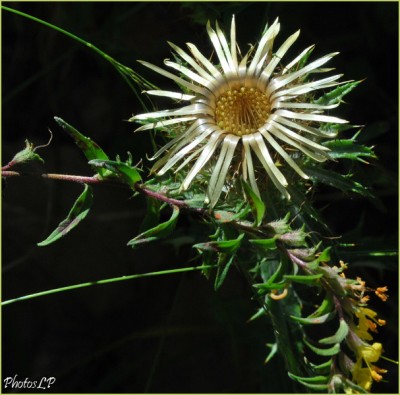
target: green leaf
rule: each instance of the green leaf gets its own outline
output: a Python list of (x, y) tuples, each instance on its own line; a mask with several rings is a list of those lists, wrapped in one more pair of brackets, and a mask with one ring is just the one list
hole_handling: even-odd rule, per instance
[(352, 139), (336, 139), (327, 141), (322, 144), (331, 150), (327, 153), (334, 159), (338, 159), (343, 158), (352, 160), (356, 160), (365, 163), (369, 163), (363, 159), (363, 157), (376, 159), (377, 158), (373, 150), (373, 147), (369, 147), (362, 145), (358, 143)]
[(88, 163), (98, 168), (103, 168), (108, 170), (132, 188), (134, 188), (135, 184), (141, 181), (141, 177), (138, 170), (134, 167), (131, 166), (124, 162), (113, 161), (109, 160), (99, 160), (95, 159), (97, 160), (92, 160)]
[(234, 261), (235, 255), (230, 255), (227, 263), (225, 265), (226, 255), (227, 254), (221, 254), (218, 264), (218, 267), (216, 277), (214, 283), (214, 290), (217, 291), (222, 285), (232, 264)]
[(332, 298), (330, 294), (327, 294), (321, 304), (314, 313), (313, 313), (307, 317), (310, 318), (315, 318), (320, 317), (328, 313), (331, 313), (334, 306), (334, 304)]
[[(90, 161), (96, 159), (101, 159), (106, 160), (109, 158), (104, 151), (93, 141), (89, 138), (80, 133), (80, 132), (60, 118), (58, 117), (54, 117), (55, 121), (72, 137), (76, 144), (82, 151), (89, 162)], [(101, 168), (97, 168), (96, 171), (101, 177), (105, 177), (108, 173), (105, 169)]]
[(196, 244), (192, 247), (201, 250), (206, 250), (224, 253), (227, 254), (231, 254), (235, 253), (240, 246), (242, 240), (244, 236), (244, 234), (240, 234), (238, 238), (236, 239), (230, 240), (212, 241), (213, 242), (200, 243)]
[(266, 210), (265, 205), (261, 199), (259, 197), (243, 179), (241, 179), (242, 186), (249, 201), (252, 209), (255, 220), (255, 225), (259, 227), (262, 223), (265, 213)]
[(45, 246), (50, 244), (63, 237), (80, 223), (88, 214), (92, 204), (93, 198), (93, 194), (92, 189), (89, 185), (85, 184), (83, 193), (81, 194), (75, 202), (66, 219), (62, 221), (54, 231), (43, 241), (37, 244), (39, 246)]
[(250, 243), (254, 245), (256, 245), (262, 247), (266, 249), (275, 249), (277, 248), (276, 243), (276, 239), (274, 236), (273, 238), (265, 239), (253, 239), (249, 240)]
[[(218, 223), (227, 223), (239, 220), (245, 218), (250, 211), (250, 206), (247, 204), (243, 209), (236, 213), (235, 212), (220, 210), (215, 210), (214, 213), (214, 217)], [(204, 201), (204, 195), (201, 195), (201, 199), (202, 205), (201, 207), (203, 207)], [(189, 200), (185, 200), (185, 204), (186, 203), (192, 207)]]
[(329, 321), (335, 317), (336, 313), (336, 312), (333, 311), (317, 317), (306, 317), (290, 316), (292, 319), (303, 324), (307, 325), (322, 324)]
[(325, 374), (323, 373), (328, 374), (330, 371), (333, 363), (332, 359), (328, 359), (327, 361), (321, 364), (317, 365), (310, 363), (310, 365), (316, 373)]
[(316, 259), (306, 264), (312, 270), (316, 270), (319, 266), (321, 262), (329, 262), (330, 260), (330, 253), (331, 247), (326, 247), (328, 248), (324, 249)]
[(163, 203), (151, 197), (147, 197), (146, 202), (147, 200), (147, 211), (144, 220), (143, 220), (139, 231), (142, 233), (154, 227), (159, 223), (161, 207)]
[(254, 314), (249, 318), (247, 322), (250, 322), (255, 320), (265, 315), (266, 313), (266, 309), (264, 307), (260, 307), (255, 314)]
[(299, 283), (309, 285), (317, 285), (316, 280), (320, 279), (323, 275), (321, 272), (320, 274), (310, 275), (284, 275), (283, 277), (287, 280), (288, 280)]
[(340, 319), (339, 323), (339, 327), (336, 333), (332, 336), (319, 340), (319, 343), (324, 344), (333, 344), (340, 343), (345, 339), (348, 334), (349, 330), (349, 326), (348, 325), (345, 321), (344, 319)]
[(354, 81), (339, 86), (327, 93), (322, 96), (317, 100), (315, 102), (316, 104), (325, 105), (330, 105), (335, 104), (341, 102), (343, 97), (349, 93), (356, 87), (360, 84), (361, 81)]
[(272, 344), (267, 344), (267, 345), (270, 349), (270, 351), (265, 360), (264, 363), (267, 363), (277, 354), (278, 350), (278, 344), (277, 342)]
[(289, 377), (294, 380), (298, 381), (302, 381), (304, 383), (327, 383), (327, 382), (329, 379), (329, 377), (320, 375), (311, 377), (301, 377), (288, 372)]
[(169, 220), (158, 225), (142, 233), (131, 240), (126, 244), (134, 248), (135, 248), (143, 244), (148, 243), (152, 241), (158, 240), (167, 236), (172, 233), (176, 225), (179, 214), (179, 207), (173, 206), (172, 214)]
[(350, 179), (351, 175), (342, 175), (338, 173), (327, 170), (320, 167), (312, 166), (306, 166), (305, 171), (310, 177), (314, 181), (323, 183), (339, 189), (345, 192), (352, 192), (360, 194), (367, 197), (374, 197), (364, 186)]
[(306, 387), (311, 389), (315, 391), (322, 392), (322, 391), (326, 392), (326, 391), (329, 387), (328, 388), (328, 384), (318, 384), (308, 383), (301, 380), (298, 380), (299, 383)]
[(322, 349), (314, 346), (309, 343), (306, 339), (304, 339), (304, 343), (315, 353), (318, 355), (323, 356), (331, 356), (335, 355), (339, 353), (341, 349), (340, 348), (340, 344), (338, 343), (331, 347), (326, 349)]
[[(267, 292), (272, 290), (283, 289), (287, 286), (286, 282), (279, 281), (281, 282), (275, 282), (276, 279), (281, 276), (283, 269), (282, 261), (280, 261), (278, 266), (276, 270), (267, 279), (264, 283), (256, 284), (253, 285), (253, 287), (259, 289), (258, 295), (259, 294), (263, 294)], [(265, 279), (265, 274), (263, 277), (264, 281)]]

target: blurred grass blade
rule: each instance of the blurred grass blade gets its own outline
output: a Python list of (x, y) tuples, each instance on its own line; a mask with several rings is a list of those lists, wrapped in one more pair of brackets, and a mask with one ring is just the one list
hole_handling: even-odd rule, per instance
[(59, 27), (41, 19), (17, 10), (5, 6), (1, 6), (2, 9), (34, 21), (61, 33), (86, 46), (112, 64), (112, 65), (120, 74), (132, 90), (144, 109), (148, 110), (132, 81), (140, 87), (145, 87), (151, 89), (155, 89), (157, 88), (131, 69), (123, 65), (107, 54), (92, 44), (73, 34)]
[(50, 244), (54, 242), (63, 237), (79, 224), (88, 214), (92, 204), (93, 198), (93, 194), (92, 189), (89, 185), (85, 184), (84, 190), (82, 194), (78, 197), (74, 204), (66, 219), (62, 221), (54, 231), (43, 241), (37, 244), (39, 246), (45, 246)]

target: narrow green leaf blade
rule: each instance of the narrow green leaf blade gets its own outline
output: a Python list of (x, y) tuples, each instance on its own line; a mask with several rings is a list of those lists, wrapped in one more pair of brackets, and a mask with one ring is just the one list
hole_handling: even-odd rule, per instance
[(326, 314), (332, 312), (334, 305), (332, 298), (328, 293), (325, 298), (323, 300), (320, 305), (313, 313), (308, 316), (308, 318), (316, 318)]
[(298, 380), (303, 382), (312, 383), (327, 383), (329, 377), (321, 375), (310, 377), (301, 377), (288, 372), (289, 377), (296, 381)]
[(270, 349), (270, 351), (265, 360), (264, 363), (268, 363), (278, 352), (278, 344), (277, 342), (272, 344), (267, 344), (267, 345)]
[(349, 327), (345, 320), (340, 318), (339, 327), (336, 333), (332, 336), (319, 340), (319, 343), (324, 344), (333, 344), (340, 343), (345, 339), (348, 334), (349, 330)]
[(305, 169), (306, 172), (314, 182), (315, 181), (337, 188), (345, 192), (352, 192), (360, 194), (367, 197), (373, 197), (373, 195), (363, 186), (361, 184), (354, 181), (348, 176), (342, 175), (338, 173), (327, 170), (320, 167), (312, 166), (307, 166)]
[(178, 218), (180, 212), (178, 207), (174, 206), (173, 205), (173, 209), (171, 217), (167, 221), (160, 224), (142, 233), (131, 240), (126, 244), (134, 248), (140, 245), (166, 237), (174, 231)]
[(135, 184), (141, 181), (141, 177), (138, 170), (134, 167), (127, 164), (127, 163), (123, 162), (108, 160), (101, 160), (95, 159), (97, 160), (92, 160), (88, 163), (98, 168), (102, 168), (106, 169), (115, 175), (125, 183), (129, 185), (132, 188), (134, 188)]
[(240, 246), (242, 240), (245, 234), (240, 234), (237, 239), (227, 240), (215, 241), (196, 244), (192, 247), (201, 250), (206, 250), (223, 253), (228, 254), (232, 254), (236, 252)]
[(323, 275), (322, 273), (318, 273), (320, 274), (310, 275), (284, 275), (284, 279), (303, 284), (310, 285), (316, 285), (316, 280), (320, 279)]
[(264, 203), (248, 184), (243, 180), (241, 180), (242, 186), (249, 201), (252, 209), (255, 220), (255, 225), (259, 227), (262, 223), (263, 219), (265, 215), (266, 208)]
[(334, 318), (336, 313), (334, 311), (329, 313), (322, 315), (318, 317), (306, 317), (290, 316), (292, 319), (296, 321), (306, 325), (321, 324), (325, 323)]
[(328, 384), (318, 384), (308, 383), (301, 380), (298, 380), (299, 383), (306, 387), (311, 389), (315, 391), (321, 392), (324, 391), (324, 394), (328, 388)]
[(354, 81), (339, 86), (327, 93), (322, 96), (317, 100), (315, 102), (316, 104), (325, 105), (330, 105), (335, 104), (341, 102), (342, 98), (349, 93), (361, 83), (361, 81)]
[(214, 290), (217, 291), (222, 285), (233, 262), (234, 262), (235, 255), (231, 255), (233, 256), (230, 256), (227, 263), (226, 264), (224, 263), (225, 259), (223, 259), (221, 263), (219, 263), (217, 274), (214, 283)]
[(276, 239), (274, 236), (273, 238), (265, 239), (253, 239), (249, 240), (250, 243), (267, 249), (275, 249), (277, 248), (276, 243)]
[(333, 360), (332, 359), (328, 359), (327, 361), (321, 364), (317, 365), (310, 363), (310, 365), (316, 373), (323, 374), (327, 374), (330, 372), (333, 362)]
[(318, 355), (323, 356), (331, 356), (335, 355), (339, 353), (341, 349), (340, 348), (340, 344), (338, 343), (333, 346), (329, 348), (323, 349), (316, 347), (311, 344), (306, 340), (304, 338), (304, 343), (315, 353)]
[(37, 244), (39, 246), (45, 246), (50, 244), (61, 238), (71, 231), (74, 228), (86, 217), (90, 210), (92, 204), (93, 198), (93, 193), (92, 189), (89, 185), (85, 184), (83, 193), (81, 194), (75, 202), (66, 219), (62, 221), (54, 231), (43, 241)]
[[(100, 159), (107, 160), (108, 158), (107, 154), (93, 141), (88, 137), (87, 137), (82, 134), (77, 130), (62, 119), (58, 117), (54, 117), (54, 119), (57, 123), (60, 126), (72, 137), (77, 146), (81, 149), (88, 161), (96, 159)], [(102, 168), (96, 168), (97, 173), (102, 177), (106, 176), (107, 172)]]

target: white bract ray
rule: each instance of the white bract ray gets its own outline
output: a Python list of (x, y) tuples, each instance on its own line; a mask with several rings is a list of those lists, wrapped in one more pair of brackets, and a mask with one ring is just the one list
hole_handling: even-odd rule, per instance
[(272, 47), (281, 27), (278, 19), (265, 29), (258, 44), (253, 46), (243, 57), (237, 42), (235, 17), (233, 17), (228, 37), (216, 22), (215, 29), (208, 23), (206, 28), (217, 60), (215, 64), (193, 44), (187, 42), (188, 52), (169, 42), (175, 54), (175, 61), (165, 60), (164, 63), (172, 72), (146, 62), (140, 61), (145, 66), (178, 84), (185, 92), (176, 91), (150, 90), (148, 94), (185, 102), (185, 106), (135, 115), (129, 120), (143, 123), (136, 131), (152, 129), (168, 130), (174, 138), (156, 153), (152, 159), (158, 159), (151, 170), (160, 175), (172, 170), (186, 174), (181, 186), (182, 191), (190, 188), (204, 168), (208, 169), (210, 175), (205, 201), (213, 208), (220, 199), (223, 192), (228, 192), (235, 177), (243, 177), (259, 197), (271, 182), (285, 199), (289, 199), (287, 174), (290, 169), (304, 180), (309, 178), (301, 166), (301, 159), (307, 157), (319, 162), (329, 159), (329, 149), (320, 144), (325, 140), (336, 136), (335, 132), (323, 130), (320, 124), (342, 124), (348, 121), (324, 113), (337, 107), (340, 103), (318, 104), (313, 100), (313, 92), (342, 84), (338, 80), (341, 74), (315, 80), (315, 75), (334, 70), (330, 68), (321, 68), (338, 53), (330, 53), (305, 65), (305, 60), (313, 50), (313, 44), (287, 62), (282, 61), (298, 37), (300, 30), (289, 36), (277, 50)]

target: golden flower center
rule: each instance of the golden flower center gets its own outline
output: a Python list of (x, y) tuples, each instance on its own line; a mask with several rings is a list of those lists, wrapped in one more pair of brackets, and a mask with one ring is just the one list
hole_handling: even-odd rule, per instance
[(216, 102), (215, 113), (216, 122), (221, 129), (229, 133), (239, 136), (255, 133), (267, 120), (270, 114), (270, 106), (267, 96), (262, 92), (256, 88), (241, 87), (237, 89), (233, 89), (226, 91), (219, 96)]

